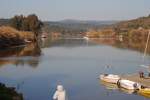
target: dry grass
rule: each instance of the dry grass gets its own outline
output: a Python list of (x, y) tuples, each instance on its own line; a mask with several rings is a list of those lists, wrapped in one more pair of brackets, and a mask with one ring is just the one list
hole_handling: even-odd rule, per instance
[(0, 27), (0, 37), (4, 36), (2, 37), (13, 38), (17, 38), (24, 39), (33, 40), (34, 38), (34, 34), (31, 32), (19, 31), (11, 27), (7, 26), (4, 26)]
[(34, 33), (31, 32), (19, 31), (11, 27), (7, 26), (4, 26), (0, 27), (0, 45), (1, 43), (0, 48), (7, 48), (14, 47), (22, 45), (26, 45), (24, 44), (29, 43), (34, 42), (35, 38)]

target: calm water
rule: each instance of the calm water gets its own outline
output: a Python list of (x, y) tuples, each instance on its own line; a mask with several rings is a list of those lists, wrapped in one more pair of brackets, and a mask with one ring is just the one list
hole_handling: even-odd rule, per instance
[[(25, 100), (52, 100), (52, 96), (55, 90), (56, 84), (63, 84), (67, 92), (69, 100), (128, 100), (148, 100), (144, 97), (136, 94), (131, 94), (117, 90), (109, 90), (97, 79), (101, 73), (127, 74), (135, 73), (140, 70), (144, 70), (146, 72), (145, 68), (140, 67), (141, 64), (145, 64), (150, 65), (150, 56), (146, 56), (144, 62), (142, 59), (143, 54), (138, 52), (127, 49), (121, 49), (106, 45), (102, 44), (93, 43), (89, 41), (81, 40), (73, 39), (75, 40), (57, 40), (52, 42), (46, 41), (42, 42), (42, 47), (41, 51), (37, 46), (30, 45), (26, 47), (14, 49), (10, 50), (0, 51), (1, 56), (0, 61), (0, 82), (4, 83), (8, 86), (16, 87), (16, 90), (23, 93)], [(107, 69), (107, 65), (112, 66)], [(2, 55), (7, 55), (3, 58)]]

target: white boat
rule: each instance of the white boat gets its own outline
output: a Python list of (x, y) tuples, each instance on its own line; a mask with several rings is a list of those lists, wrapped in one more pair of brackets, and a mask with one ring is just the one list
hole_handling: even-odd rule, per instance
[(117, 86), (130, 90), (136, 90), (141, 88), (141, 85), (139, 83), (128, 80), (124, 79), (120, 79), (122, 80), (119, 80), (117, 84), (119, 85)]
[(116, 84), (120, 78), (118, 75), (108, 74), (102, 74), (104, 75), (100, 75), (100, 79), (103, 81), (110, 83), (112, 83)]

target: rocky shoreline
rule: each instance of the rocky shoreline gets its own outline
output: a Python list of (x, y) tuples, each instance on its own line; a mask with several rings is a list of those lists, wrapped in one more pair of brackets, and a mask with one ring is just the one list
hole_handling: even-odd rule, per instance
[(5, 84), (0, 83), (0, 100), (23, 100), (23, 95), (21, 93), (17, 93), (15, 90), (15, 88), (11, 87), (9, 87), (9, 88), (4, 85)]

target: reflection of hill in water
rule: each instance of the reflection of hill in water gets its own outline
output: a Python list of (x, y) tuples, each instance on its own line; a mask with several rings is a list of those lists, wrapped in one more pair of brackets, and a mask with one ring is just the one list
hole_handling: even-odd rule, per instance
[(100, 84), (104, 86), (105, 86), (106, 89), (110, 90), (114, 90), (118, 89), (118, 88), (117, 84), (114, 84), (106, 82), (100, 80)]
[(19, 65), (23, 66), (27, 64), (28, 65), (33, 68), (36, 68), (39, 62), (39, 58), (31, 59), (26, 60), (28, 59), (20, 59), (22, 58), (18, 59), (12, 58), (14, 59), (0, 59), (0, 67), (5, 65), (8, 64), (12, 64), (18, 66)]
[(86, 46), (93, 46), (97, 44), (88, 41), (84, 39), (57, 39), (55, 40), (45, 40), (43, 45), (42, 46), (43, 48), (48, 47), (73, 47)]
[[(135, 41), (132, 39), (126, 39), (123, 41), (118, 40), (120, 39), (110, 38), (104, 38), (100, 39), (93, 39), (92, 42), (95, 43), (100, 44), (111, 45), (111, 46), (123, 49), (129, 49), (141, 52), (143, 53), (145, 48), (146, 42), (146, 40), (139, 41)], [(147, 53), (150, 54), (150, 41), (147, 49)]]
[(23, 47), (12, 48), (10, 49), (0, 50), (0, 57), (12, 57), (13, 55), (13, 57), (28, 56), (39, 56), (41, 53), (41, 51), (39, 47), (37, 46), (39, 45), (33, 44), (29, 44)]
[[(54, 39), (48, 38), (44, 40), (43, 40), (42, 44), (42, 48), (49, 47), (72, 47), (87, 46), (93, 46), (101, 44), (102, 45), (108, 45), (122, 49), (129, 49), (141, 52), (143, 53), (145, 48), (146, 42), (146, 40), (134, 41), (136, 40), (130, 39), (121, 39), (121, 40), (117, 38), (106, 38), (92, 39), (88, 40), (82, 39)], [(150, 54), (150, 41), (147, 49), (147, 53)]]
[(36, 67), (37, 66), (39, 61), (39, 57), (38, 57), (41, 53), (41, 51), (38, 45), (34, 44), (29, 44), (24, 47), (12, 48), (13, 49), (0, 50), (0, 66), (2, 66), (6, 64), (13, 64), (17, 66), (18, 65), (23, 65), (27, 64), (33, 67)]
[[(44, 45), (43, 43), (43, 47), (53, 47), (57, 46), (58, 48), (58, 46), (65, 47), (71, 47), (86, 46), (93, 46), (101, 44), (102, 45), (109, 45), (119, 48), (126, 49), (130, 49), (142, 52), (144, 52), (145, 44), (146, 44), (146, 40), (136, 41), (135, 41), (132, 39), (126, 39), (123, 41), (118, 40), (120, 39), (112, 38), (102, 38), (98, 39), (92, 39), (88, 41), (84, 39), (62, 39), (50, 40), (52, 39), (45, 40)], [(147, 49), (147, 53), (150, 54), (150, 43), (149, 41), (149, 45)]]
[[(117, 39), (107, 38), (97, 39), (89, 40), (89, 41), (82, 39), (54, 39), (48, 38), (42, 41), (41, 45), (42, 48), (49, 47), (70, 47), (91, 46), (100, 45), (98, 44), (105, 45), (110, 45), (119, 48), (126, 49), (130, 49), (142, 52), (144, 51), (146, 41), (135, 41), (131, 39), (123, 40), (125, 41), (120, 41)], [(0, 66), (2, 66), (6, 64), (13, 64), (17, 66), (18, 65), (23, 65), (28, 64), (29, 66), (36, 67), (38, 65), (39, 61), (39, 56), (41, 55), (41, 51), (40, 47), (36, 44), (30, 44), (23, 47), (13, 48), (12, 49), (0, 50)], [(150, 55), (150, 42), (148, 46), (147, 53), (149, 53)]]

